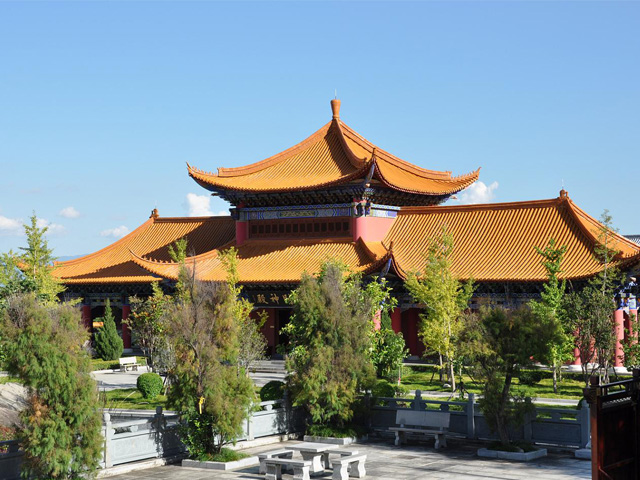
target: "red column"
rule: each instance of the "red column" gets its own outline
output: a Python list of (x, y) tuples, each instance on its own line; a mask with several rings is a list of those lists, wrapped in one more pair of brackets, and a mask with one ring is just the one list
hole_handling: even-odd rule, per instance
[(412, 307), (408, 312), (408, 318), (407, 341), (407, 345), (409, 349), (411, 355), (415, 355), (419, 356), (421, 354), (419, 346), (418, 337), (418, 309)]
[(125, 349), (131, 349), (131, 331), (128, 325), (123, 322), (129, 317), (130, 311), (130, 304), (123, 304), (122, 311), (122, 333), (123, 345)]
[(622, 343), (624, 339), (624, 310), (621, 308), (617, 308), (614, 313), (614, 323), (616, 338), (616, 342), (614, 364), (615, 367), (623, 367), (623, 360)]
[(85, 326), (90, 333), (92, 330), (91, 305), (90, 304), (83, 304), (81, 310), (81, 316)]
[(629, 323), (628, 328), (630, 337), (634, 336), (633, 326), (632, 322), (637, 321), (637, 317), (638, 313), (636, 297), (631, 295), (629, 298)]
[(391, 316), (391, 326), (393, 331), (397, 333), (401, 332), (402, 327), (401, 326), (401, 309), (399, 308), (395, 308), (391, 313), (390, 318)]
[(377, 331), (381, 329), (381, 310), (378, 310), (374, 315), (373, 319), (374, 329)]
[(239, 246), (243, 244), (248, 238), (249, 230), (249, 222), (241, 221), (236, 221), (236, 245)]

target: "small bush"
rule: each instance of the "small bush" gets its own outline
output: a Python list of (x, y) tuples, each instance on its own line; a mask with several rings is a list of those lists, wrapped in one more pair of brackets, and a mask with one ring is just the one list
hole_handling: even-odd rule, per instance
[(270, 401), (279, 400), (283, 398), (284, 394), (284, 383), (280, 381), (274, 380), (264, 385), (260, 391), (260, 397), (261, 401)]
[(145, 373), (139, 376), (137, 380), (137, 388), (145, 399), (151, 400), (158, 396), (162, 390), (163, 386), (163, 382), (161, 377), (156, 373), (148, 372), (150, 373)]
[(245, 458), (249, 457), (249, 455), (241, 452), (235, 451), (231, 449), (227, 448), (222, 448), (220, 452), (216, 454), (203, 453), (194, 458), (195, 460), (202, 461), (225, 462), (230, 462), (239, 460)]
[(394, 385), (389, 382), (385, 380), (379, 380), (373, 387), (371, 392), (373, 397), (395, 397), (396, 389)]
[(520, 384), (525, 385), (532, 386), (540, 383), (544, 377), (544, 372), (540, 371), (530, 370), (521, 370), (518, 376)]
[(362, 428), (354, 425), (341, 427), (330, 426), (313, 424), (315, 425), (309, 425), (306, 432), (308, 435), (322, 437), (345, 438), (359, 437), (366, 431)]

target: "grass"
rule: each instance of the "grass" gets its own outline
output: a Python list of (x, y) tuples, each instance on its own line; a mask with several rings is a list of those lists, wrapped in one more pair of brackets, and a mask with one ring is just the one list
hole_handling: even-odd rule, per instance
[(16, 383), (21, 384), (22, 382), (22, 380), (16, 377), (8, 376), (4, 376), (0, 377), (0, 384), (12, 383)]
[(131, 409), (140, 410), (155, 410), (158, 405), (166, 409), (166, 402), (167, 400), (165, 395), (159, 395), (153, 400), (144, 399), (139, 391), (134, 388), (128, 389), (118, 389), (100, 393), (106, 397), (105, 408)]
[[(545, 372), (545, 377), (540, 382), (532, 386), (520, 385), (518, 378), (514, 379), (514, 388), (520, 387), (527, 390), (527, 394), (533, 397), (538, 397), (568, 399), (577, 400), (583, 398), (583, 393), (584, 383), (579, 376), (565, 374), (562, 381), (558, 383), (558, 394), (553, 393), (553, 384), (550, 372)], [(411, 390), (450, 392), (450, 388), (445, 388), (439, 380), (434, 366), (414, 366), (406, 367), (403, 368), (402, 384)], [(467, 375), (463, 375), (464, 386), (466, 391), (472, 393), (477, 394), (481, 393), (481, 385), (476, 383)]]

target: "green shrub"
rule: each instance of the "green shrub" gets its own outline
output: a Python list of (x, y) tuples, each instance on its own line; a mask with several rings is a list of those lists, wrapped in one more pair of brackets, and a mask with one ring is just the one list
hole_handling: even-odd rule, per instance
[(544, 377), (544, 372), (540, 371), (530, 370), (521, 370), (518, 375), (519, 381), (520, 384), (525, 385), (532, 386), (540, 383)]
[(137, 380), (137, 388), (145, 399), (149, 399), (151, 400), (158, 396), (162, 390), (163, 386), (163, 382), (161, 377), (156, 373), (148, 372), (150, 373), (145, 373), (139, 376)]
[(373, 397), (395, 397), (396, 389), (394, 385), (389, 382), (385, 380), (379, 380), (373, 387), (371, 392)]
[(274, 380), (264, 385), (260, 391), (260, 397), (261, 401), (270, 401), (279, 400), (283, 398), (284, 394), (284, 383), (280, 381)]
[(109, 301), (107, 300), (104, 316), (100, 319), (96, 320), (103, 320), (103, 325), (95, 335), (95, 349), (98, 356), (104, 360), (115, 360), (121, 357), (123, 350), (123, 342), (117, 332), (114, 318), (111, 309)]

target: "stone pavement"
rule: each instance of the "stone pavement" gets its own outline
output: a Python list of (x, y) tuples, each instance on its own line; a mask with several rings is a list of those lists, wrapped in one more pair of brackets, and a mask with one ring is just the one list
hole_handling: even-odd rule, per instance
[[(590, 462), (576, 459), (569, 453), (551, 454), (546, 458), (526, 463), (477, 458), (475, 451), (483, 445), (462, 440), (450, 439), (448, 448), (437, 451), (433, 449), (433, 441), (395, 448), (390, 440), (376, 441), (351, 445), (345, 448), (367, 454), (366, 466), (367, 474), (365, 478), (372, 480), (406, 480), (415, 479), (438, 480), (469, 479), (485, 480), (492, 479), (525, 480), (570, 480), (591, 478)], [(257, 480), (264, 479), (264, 475), (259, 475), (257, 466), (229, 472), (221, 472), (170, 465), (132, 472), (108, 478), (122, 480), (144, 480), (148, 479), (195, 480), (216, 479)], [(278, 448), (298, 442), (293, 441), (246, 450), (247, 453), (253, 454)], [(331, 471), (325, 473), (312, 475), (312, 479), (331, 479)], [(282, 479), (290, 480), (293, 476), (284, 474)]]

